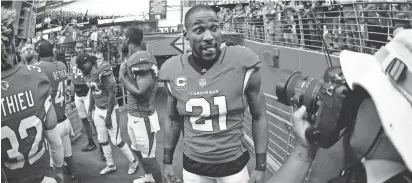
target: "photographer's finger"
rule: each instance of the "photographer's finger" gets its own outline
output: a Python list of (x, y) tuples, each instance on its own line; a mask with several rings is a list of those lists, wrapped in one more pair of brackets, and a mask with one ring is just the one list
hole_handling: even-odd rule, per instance
[(299, 120), (303, 119), (304, 116), (306, 112), (306, 108), (303, 104), (300, 108), (293, 113), (293, 121), (296, 122), (294, 121)]

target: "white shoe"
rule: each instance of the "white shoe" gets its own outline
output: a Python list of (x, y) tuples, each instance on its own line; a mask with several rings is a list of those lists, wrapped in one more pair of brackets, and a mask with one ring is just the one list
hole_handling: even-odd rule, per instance
[(129, 165), (128, 174), (130, 175), (136, 172), (138, 166), (138, 162), (136, 159), (135, 162), (131, 162)]
[(104, 175), (116, 170), (116, 166), (114, 165), (109, 165), (105, 167), (100, 173), (102, 175)]
[(153, 177), (148, 178), (144, 176), (142, 176), (139, 178), (134, 180), (133, 183), (155, 183), (155, 179), (154, 181)]

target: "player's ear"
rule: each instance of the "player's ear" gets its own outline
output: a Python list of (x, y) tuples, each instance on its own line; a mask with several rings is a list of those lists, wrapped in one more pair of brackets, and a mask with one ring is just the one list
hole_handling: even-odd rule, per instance
[(187, 35), (187, 31), (185, 30), (183, 30), (183, 35), (187, 41), (188, 40), (189, 40)]

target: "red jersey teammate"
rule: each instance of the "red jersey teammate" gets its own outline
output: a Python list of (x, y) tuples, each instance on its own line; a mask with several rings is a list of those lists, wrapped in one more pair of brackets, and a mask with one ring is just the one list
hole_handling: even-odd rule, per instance
[[(169, 181), (174, 178), (172, 163), (173, 154), (182, 128), (184, 133), (183, 178), (185, 183), (230, 183), (263, 182), (266, 165), (266, 157), (268, 137), (267, 121), (265, 115), (264, 99), (261, 94), (260, 61), (258, 57), (252, 50), (239, 46), (220, 48), (222, 37), (217, 16), (213, 9), (208, 6), (199, 4), (191, 8), (185, 15), (186, 38), (189, 42), (192, 49), (192, 54), (185, 54), (174, 57), (166, 61), (160, 69), (160, 79), (164, 81), (169, 93), (167, 105), (168, 113), (165, 117), (165, 121), (164, 160), (164, 174)], [(243, 134), (244, 113), (248, 105), (252, 116), (252, 135), (255, 143), (256, 159), (256, 168), (252, 173), (250, 181), (246, 165), (250, 157), (247, 150), (242, 142)], [(184, 118), (183, 124), (179, 119)]]
[[(72, 97), (72, 101), (74, 101), (80, 118), (83, 124), (88, 140), (88, 144), (81, 150), (85, 152), (94, 150), (97, 147), (93, 139), (93, 131), (91, 123), (91, 119), (87, 119), (87, 113), (89, 108), (89, 104), (90, 100), (89, 99), (90, 95), (89, 88), (84, 80), (82, 71), (77, 68), (76, 60), (77, 56), (74, 56), (71, 61), (71, 65), (73, 73), (72, 88), (71, 93)], [(84, 43), (79, 41), (75, 46), (76, 54), (84, 53), (85, 48)], [(100, 148), (102, 160), (105, 160), (102, 149)]]
[(128, 100), (128, 119), (127, 126), (129, 136), (132, 144), (131, 147), (133, 151), (139, 159), (145, 172), (145, 176), (133, 181), (133, 183), (162, 183), (162, 178), (160, 166), (155, 156), (156, 152), (156, 133), (160, 130), (160, 126), (157, 112), (152, 104), (155, 98), (157, 89), (158, 73), (157, 61), (152, 54), (141, 49), (141, 45), (143, 37), (143, 31), (136, 27), (132, 27), (127, 30), (126, 37), (127, 44), (130, 56), (128, 60), (124, 63), (122, 65), (119, 72), (119, 77), (125, 87), (130, 93), (127, 98)]
[(119, 112), (117, 102), (115, 98), (115, 82), (112, 68), (108, 62), (97, 63), (97, 58), (86, 53), (82, 53), (78, 55), (76, 60), (77, 66), (84, 74), (84, 78), (91, 90), (90, 105), (88, 113), (90, 119), (91, 118), (92, 110), (95, 109), (94, 116), (94, 120), (98, 137), (98, 140), (103, 150), (107, 166), (99, 173), (103, 175), (116, 170), (112, 156), (112, 150), (109, 141), (109, 136), (112, 143), (120, 148), (122, 152), (130, 162), (128, 173), (131, 174), (135, 172), (138, 163), (126, 142), (122, 140), (119, 126), (118, 125)]
[(71, 144), (70, 137), (72, 130), (71, 124), (65, 113), (66, 105), (65, 98), (67, 82), (67, 69), (66, 65), (62, 62), (58, 61), (53, 61), (53, 45), (49, 42), (45, 40), (41, 40), (38, 47), (39, 57), (40, 61), (35, 64), (43, 70), (51, 82), (51, 86), (53, 91), (52, 98), (57, 117), (57, 128), (62, 139), (64, 152), (64, 159), (71, 175), (72, 179), (76, 178), (76, 173), (75, 164), (74, 160), (72, 156), (72, 149)]
[(56, 115), (54, 107), (51, 104), (51, 96), (52, 92), (48, 78), (40, 68), (30, 65), (24, 66), (15, 64), (16, 51), (14, 44), (14, 38), (12, 26), (15, 19), (15, 11), (2, 8), (1, 12), (2, 32), (1, 42), (2, 46), (1, 55), (2, 69), (1, 92), (1, 149), (2, 179), (11, 183), (15, 182), (24, 183), (57, 182), (50, 178), (45, 178), (45, 172), (49, 167), (49, 161), (48, 154), (45, 150), (44, 138), (46, 138), (50, 146), (55, 169), (57, 173), (59, 181), (63, 183), (63, 177), (61, 169), (63, 162), (63, 155), (62, 142), (56, 127)]

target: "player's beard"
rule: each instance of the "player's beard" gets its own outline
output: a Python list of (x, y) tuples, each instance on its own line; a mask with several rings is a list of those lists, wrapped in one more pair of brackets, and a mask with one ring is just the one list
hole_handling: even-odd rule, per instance
[(28, 65), (32, 60), (33, 60), (34, 56), (33, 54), (29, 53), (30, 54), (25, 54), (24, 57)]

